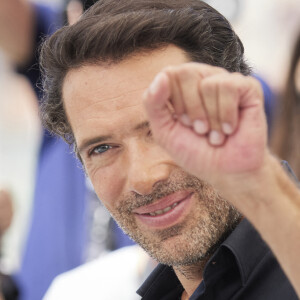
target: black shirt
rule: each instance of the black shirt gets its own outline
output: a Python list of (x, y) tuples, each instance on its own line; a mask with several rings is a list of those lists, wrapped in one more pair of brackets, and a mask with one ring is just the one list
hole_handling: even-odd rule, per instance
[[(293, 288), (289, 282), (269, 248), (261, 238), (259, 234), (245, 218), (222, 244), (210, 259), (206, 265), (203, 275), (203, 280), (194, 293), (190, 298), (190, 300), (259, 300), (296, 300), (298, 298)], [(141, 296), (143, 300), (176, 300), (180, 299), (183, 289), (172, 267), (165, 266), (160, 264), (150, 275), (137, 292)]]

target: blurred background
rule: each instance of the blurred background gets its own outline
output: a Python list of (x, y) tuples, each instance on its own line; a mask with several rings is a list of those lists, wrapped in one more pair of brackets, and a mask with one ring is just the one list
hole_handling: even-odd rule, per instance
[[(0, 232), (1, 244), (0, 271), (11, 279), (19, 291), (19, 299), (34, 300), (41, 299), (55, 276), (103, 254), (134, 243), (121, 233), (99, 202), (71, 150), (59, 140), (51, 136), (42, 129), (38, 114), (38, 108), (42, 95), (39, 81), (38, 56), (37, 49), (42, 39), (67, 22), (67, 14), (70, 22), (76, 21), (82, 10), (89, 7), (93, 1), (84, 1), (42, 0), (0, 0)], [(295, 107), (293, 116), (295, 120), (300, 118), (300, 80), (299, 53), (295, 54), (296, 42), (300, 32), (300, 0), (207, 0), (207, 2), (226, 16), (244, 44), (246, 57), (255, 74), (262, 81), (267, 99), (270, 130), (270, 141), (275, 140), (274, 151), (280, 156), (293, 162), (292, 166), (299, 176), (300, 157), (291, 159), (289, 155), (300, 152), (300, 144), (295, 142), (296, 133), (299, 139), (299, 121), (285, 120), (286, 130), (281, 138), (272, 128), (283, 127), (279, 116), (285, 113), (284, 102), (289, 103), (287, 97), (292, 98), (289, 108)], [(292, 131), (294, 142), (288, 145), (288, 150), (279, 152), (280, 146)], [(294, 96), (286, 96), (287, 85), (292, 82)]]

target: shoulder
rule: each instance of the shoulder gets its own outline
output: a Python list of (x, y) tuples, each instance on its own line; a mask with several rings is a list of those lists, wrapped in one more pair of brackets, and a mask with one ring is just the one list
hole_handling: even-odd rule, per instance
[(73, 270), (62, 274), (55, 278), (43, 300), (83, 299), (87, 299), (91, 300), (95, 299), (103, 299), (107, 300), (112, 299), (130, 299), (135, 299), (136, 295), (135, 292), (138, 286), (138, 270), (141, 257), (144, 255), (142, 250), (137, 246), (129, 246), (117, 250), (104, 255), (95, 260), (85, 264)]

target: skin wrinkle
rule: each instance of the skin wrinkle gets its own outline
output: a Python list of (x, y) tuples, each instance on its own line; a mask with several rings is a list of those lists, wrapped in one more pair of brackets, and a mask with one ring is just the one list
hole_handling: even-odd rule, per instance
[[(136, 81), (141, 80), (141, 86), (148, 86), (156, 75), (161, 69), (170, 65), (177, 65), (186, 62), (186, 58), (180, 49), (171, 46), (162, 51), (154, 51), (141, 59), (128, 60), (124, 71), (124, 62), (111, 66), (110, 75), (100, 81), (97, 75), (102, 66), (85, 67), (84, 73), (81, 68), (69, 74), (69, 81), (64, 84), (64, 95), (65, 107), (78, 144), (82, 144), (84, 140), (102, 135), (114, 137), (108, 142), (116, 145), (120, 148), (110, 150), (103, 155), (97, 155), (90, 157), (83, 157), (83, 162), (97, 194), (103, 203), (122, 228), (153, 257), (158, 261), (176, 267), (184, 266), (201, 265), (226, 235), (233, 230), (241, 218), (240, 213), (219, 195), (210, 185), (183, 171), (158, 144), (148, 137), (148, 130), (135, 131), (135, 126), (147, 120), (142, 102), (142, 88), (136, 92)], [(143, 223), (133, 211), (134, 209), (154, 202), (177, 191), (192, 192), (190, 206), (176, 223), (162, 228), (158, 230)], [(124, 95), (124, 101), (115, 106), (114, 101), (98, 102), (104, 94), (114, 93), (119, 97), (120, 90), (115, 89), (115, 82), (119, 82), (120, 78), (127, 80), (127, 84), (122, 91)], [(185, 267), (181, 270), (188, 278), (198, 268), (193, 267), (189, 273)], [(89, 80), (90, 86), (83, 85), (84, 80)], [(140, 72), (144, 72), (144, 77), (140, 76)], [(131, 109), (119, 109), (125, 107)]]
[[(82, 119), (81, 122), (79, 120), (77, 124), (76, 123), (76, 128), (72, 128), (73, 133), (75, 131), (73, 130), (79, 129), (83, 126), (85, 127), (87, 122), (91, 122), (96, 121), (99, 119), (99, 115), (94, 117), (89, 117), (86, 119)], [(115, 111), (119, 111), (128, 109), (136, 107), (139, 108), (137, 107), (141, 104), (139, 103), (136, 104), (122, 108), (115, 109)], [(108, 120), (110, 119), (108, 114), (107, 114), (109, 111), (101, 117), (104, 118), (102, 119), (107, 118)], [(98, 110), (94, 109), (95, 113)], [(84, 110), (83, 111), (84, 113)]]
[[(110, 105), (111, 105), (115, 102), (119, 102), (120, 100), (124, 99), (126, 95), (123, 95), (125, 94), (119, 96), (108, 98), (102, 99), (95, 103), (91, 104), (90, 108), (91, 107), (96, 106), (100, 104), (104, 103), (108, 101), (110, 101)], [(137, 92), (141, 90), (146, 90), (146, 86), (145, 88), (141, 88), (136, 90), (134, 90), (129, 93), (126, 94), (129, 95), (132, 93)], [(136, 106), (138, 104), (133, 104), (135, 105), (129, 105), (125, 107), (124, 106), (124, 109), (129, 108)], [(86, 101), (88, 98), (88, 97), (84, 97)], [(122, 109), (123, 109), (123, 108), (119, 108)]]
[[(117, 106), (115, 109), (115, 111), (117, 111), (129, 109), (135, 107), (136, 107), (140, 104), (139, 103), (137, 104), (129, 105), (125, 107), (123, 107)], [(93, 119), (93, 117), (89, 118), (92, 119)], [(97, 104), (93, 105), (96, 106), (96, 105)]]
[[(192, 175), (184, 174), (168, 180), (168, 182), (158, 183), (151, 194), (144, 196), (138, 195), (134, 193), (121, 200), (114, 216), (120, 226), (132, 239), (136, 241), (155, 259), (165, 264), (175, 266), (189, 266), (206, 260), (207, 258), (232, 230), (240, 220), (242, 216), (231, 205), (219, 196), (216, 192), (212, 191), (212, 187)], [(195, 228), (191, 228), (189, 235), (185, 241), (186, 247), (179, 243), (179, 247), (175, 246), (177, 254), (175, 260), (171, 257), (167, 247), (161, 247), (161, 242), (172, 238), (181, 235), (187, 226), (187, 220), (181, 223), (166, 229), (156, 231), (156, 235), (158, 242), (153, 242), (144, 236), (143, 232), (138, 227), (138, 225), (132, 216), (133, 210), (145, 205), (151, 204), (156, 200), (183, 189), (194, 191), (198, 202), (201, 206), (201, 215), (195, 220), (196, 216), (192, 215), (195, 224)]]
[[(114, 129), (114, 134), (112, 135), (102, 135), (98, 134), (97, 136), (87, 138), (82, 141), (81, 142), (78, 148), (80, 154), (81, 153), (82, 154), (85, 149), (92, 146), (93, 145), (95, 145), (99, 143), (106, 143), (110, 142), (115, 139), (117, 139), (116, 129), (115, 131)], [(139, 123), (138, 124), (138, 125), (133, 126), (135, 131), (137, 131), (136, 133), (137, 135), (139, 131), (144, 130), (150, 130), (149, 122), (147, 121), (143, 121)], [(95, 140), (95, 141), (96, 142), (92, 142), (89, 146), (85, 146), (85, 144), (90, 140)], [(90, 118), (92, 119), (87, 119), (87, 121), (96, 120), (98, 120), (98, 118)], [(100, 138), (101, 136), (101, 141), (96, 141), (98, 139)]]
[[(106, 97), (103, 99), (101, 99), (101, 103), (104, 103), (108, 101), (115, 102), (122, 100), (125, 96), (124, 94), (120, 94), (122, 95), (111, 97)], [(139, 88), (126, 93), (128, 95), (132, 94), (136, 92), (139, 92), (141, 90), (145, 91), (147, 89), (146, 85), (145, 87)], [(92, 105), (97, 105), (97, 103), (96, 103)], [(127, 106), (130, 107), (130, 105)]]
[[(134, 89), (132, 89), (129, 91), (126, 90), (126, 94), (124, 93), (119, 94), (121, 95), (116, 95), (109, 97), (103, 97), (103, 90), (98, 91), (100, 95), (101, 93), (101, 98), (98, 102), (92, 103), (91, 102), (90, 107), (96, 106), (100, 103), (104, 103), (109, 101), (110, 106), (111, 106), (115, 103), (120, 102), (120, 101), (128, 103), (128, 105), (124, 107), (120, 108), (121, 109), (125, 108), (123, 109), (129, 108), (135, 106), (135, 104), (131, 105), (126, 101), (123, 101), (126, 96), (130, 96), (132, 94), (137, 93), (142, 94), (149, 87), (146, 85), (142, 85), (144, 86)], [(69, 83), (70, 85), (69, 79), (70, 81), (69, 77), (75, 72), (76, 74), (76, 70), (70, 70), (66, 75), (65, 83)], [(116, 86), (114, 90), (117, 90), (122, 89), (122, 84), (124, 80), (125, 83), (124, 85), (126, 89), (126, 83), (124, 79), (117, 84), (114, 85)], [(78, 96), (84, 98), (83, 102), (89, 100), (89, 96), (92, 100), (93, 99), (93, 95), (85, 94), (87, 93)], [(80, 68), (84, 73), (88, 74), (88, 70), (87, 72), (86, 69), (89, 65), (85, 65)], [(87, 81), (83, 83), (86, 85), (88, 90), (89, 81)], [(64, 97), (64, 88), (62, 91), (62, 97), (64, 103)], [(140, 102), (140, 99), (135, 100)], [(98, 79), (101, 80), (101, 78)]]
[[(128, 59), (123, 59), (120, 63), (114, 62), (110, 62), (95, 64), (85, 64), (78, 68), (70, 69), (64, 77), (62, 87), (62, 99), (63, 105), (65, 109), (66, 117), (70, 130), (65, 131), (65, 129), (62, 130), (61, 134), (67, 133), (71, 134), (72, 138), (72, 143), (75, 143), (74, 146), (75, 151), (79, 158), (81, 161), (81, 159), (77, 151), (77, 143), (76, 138), (74, 135), (74, 130), (69, 120), (68, 112), (65, 106), (65, 99), (64, 95), (65, 89), (65, 83), (67, 83), (67, 86), (72, 86), (69, 77), (74, 73), (76, 74), (78, 70), (86, 74), (85, 78), (90, 74), (87, 70), (88, 67), (92, 67), (96, 65), (101, 65), (101, 71), (98, 71), (98, 78), (100, 81), (99, 74), (107, 72), (110, 68), (112, 66), (121, 64), (124, 70), (128, 69), (128, 62), (131, 60), (135, 61), (139, 61), (146, 57), (149, 59), (149, 55), (152, 50), (145, 49), (128, 56)], [(181, 49), (177, 48), (180, 52), (180, 53), (184, 58), (184, 62), (191, 61), (190, 56), (186, 52)], [(160, 47), (155, 50), (157, 52), (161, 52), (164, 56), (165, 51), (169, 46), (165, 45)], [(136, 82), (138, 83), (146, 79), (142, 71), (138, 70), (139, 74), (139, 80)], [(129, 92), (125, 92), (128, 94), (137, 92), (141, 89), (134, 89)], [(83, 103), (88, 100), (88, 94), (84, 94), (84, 98), (82, 102)], [(148, 86), (147, 84), (142, 86), (141, 90), (145, 91)], [(85, 87), (89, 81), (85, 81), (84, 83)], [(152, 62), (155, 66), (155, 61), (153, 58)], [(106, 100), (108, 101), (113, 99), (113, 97)], [(126, 80), (121, 79), (121, 83)], [(124, 87), (127, 87), (126, 83)], [(120, 98), (123, 96), (121, 94)], [(96, 105), (96, 103), (91, 105)], [(116, 90), (115, 88), (112, 90)]]

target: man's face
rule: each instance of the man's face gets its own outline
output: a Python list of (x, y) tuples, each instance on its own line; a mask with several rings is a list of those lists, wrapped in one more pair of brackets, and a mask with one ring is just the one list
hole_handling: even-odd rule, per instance
[(204, 258), (209, 250), (215, 245), (223, 234), (236, 224), (239, 214), (225, 201), (220, 198), (211, 186), (185, 172), (176, 165), (164, 150), (155, 143), (152, 137), (142, 103), (142, 95), (155, 76), (162, 68), (187, 62), (188, 58), (183, 51), (173, 45), (145, 54), (139, 54), (117, 64), (105, 65), (89, 65), (69, 71), (63, 84), (63, 98), (66, 110), (84, 166), (98, 196), (122, 228), (151, 255), (159, 261), (171, 265), (185, 265), (194, 263)]

